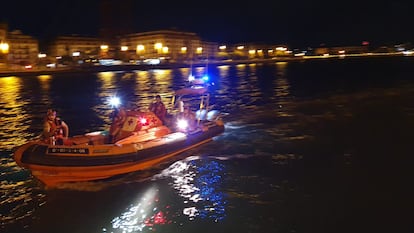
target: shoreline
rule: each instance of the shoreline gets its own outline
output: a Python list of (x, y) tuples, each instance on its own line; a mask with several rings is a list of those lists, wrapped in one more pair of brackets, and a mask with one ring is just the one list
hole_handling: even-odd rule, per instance
[[(191, 64), (185, 63), (165, 63), (163, 64), (153, 65), (141, 64), (111, 65), (107, 66), (103, 65), (93, 66), (80, 66), (74, 67), (52, 68), (36, 69), (36, 68), (28, 70), (21, 69), (21, 70), (0, 69), (0, 77), (17, 76), (49, 75), (53, 74), (80, 73), (108, 72), (115, 71), (129, 71), (140, 70), (163, 69), (190, 68)], [(238, 60), (214, 61), (209, 61), (208, 64), (217, 65), (243, 64), (256, 63), (264, 63), (282, 61), (291, 60), (289, 61), (298, 60), (302, 60), (302, 58), (282, 58), (278, 59), (260, 59)], [(193, 67), (203, 67), (208, 63), (204, 62), (196, 62), (192, 64)]]
[[(191, 64), (185, 63), (165, 63), (163, 64), (154, 65), (140, 64), (113, 65), (107, 66), (103, 65), (95, 66), (84, 66), (70, 67), (56, 68), (32, 69), (28, 70), (20, 69), (22, 70), (0, 69), (0, 77), (21, 76), (46, 75), (59, 74), (84, 73), (109, 72), (124, 71), (128, 72), (137, 70), (166, 69), (186, 68), (190, 68)], [(396, 57), (398, 54), (357, 54), (353, 55), (348, 55), (345, 57), (341, 57), (337, 55), (325, 56), (314, 56), (292, 57), (279, 57), (276, 59), (272, 58), (262, 59), (231, 60), (209, 61), (208, 64), (221, 65), (241, 64), (262, 63), (288, 62), (291, 61), (303, 61), (315, 59), (348, 59), (366, 57), (378, 58), (379, 57)], [(196, 62), (192, 64), (193, 67), (201, 67), (206, 66), (207, 62)], [(407, 56), (399, 55), (402, 57), (414, 57), (412, 56)]]

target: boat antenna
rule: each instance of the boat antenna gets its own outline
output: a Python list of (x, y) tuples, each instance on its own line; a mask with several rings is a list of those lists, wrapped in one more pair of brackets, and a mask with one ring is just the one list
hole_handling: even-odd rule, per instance
[(206, 72), (205, 72), (207, 76), (208, 74), (208, 69), (209, 57), (207, 52), (206, 66), (205, 68)]

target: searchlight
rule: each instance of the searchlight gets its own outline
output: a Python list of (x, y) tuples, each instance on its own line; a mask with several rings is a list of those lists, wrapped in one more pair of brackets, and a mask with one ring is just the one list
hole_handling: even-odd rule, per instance
[(120, 99), (119, 97), (113, 96), (114, 97), (110, 97), (109, 102), (109, 104), (112, 106), (110, 107), (114, 107), (117, 108), (121, 103)]
[(178, 119), (177, 126), (178, 128), (182, 130), (186, 130), (188, 126), (188, 122), (186, 120), (182, 119), (180, 119), (179, 121)]

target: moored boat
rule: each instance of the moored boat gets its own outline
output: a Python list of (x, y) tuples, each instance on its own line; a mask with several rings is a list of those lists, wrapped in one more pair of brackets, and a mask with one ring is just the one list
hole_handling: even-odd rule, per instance
[[(196, 127), (190, 130), (175, 125), (176, 116), (173, 114), (169, 119), (169, 123), (163, 123), (154, 113), (147, 111), (125, 110), (125, 115), (121, 124), (112, 124), (110, 130), (89, 133), (68, 138), (63, 145), (55, 145), (39, 140), (31, 141), (17, 148), (13, 155), (14, 159), (18, 165), (31, 171), (32, 175), (48, 187), (53, 187), (63, 183), (100, 180), (127, 173), (148, 169), (165, 160), (173, 157), (185, 151), (210, 141), (215, 137), (224, 132), (224, 125), (221, 118), (217, 115), (217, 111), (206, 108), (206, 95), (200, 98), (201, 102), (197, 111)], [(176, 91), (181, 95), (192, 94), (203, 95), (199, 89), (190, 89)], [(116, 136), (112, 134), (116, 131)]]

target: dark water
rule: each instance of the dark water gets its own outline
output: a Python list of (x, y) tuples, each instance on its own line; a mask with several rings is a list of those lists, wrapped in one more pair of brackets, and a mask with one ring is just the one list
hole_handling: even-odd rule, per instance
[(414, 115), (414, 58), (410, 57), (327, 60), (313, 60), (301, 62), (208, 67), (214, 82), (212, 103), (224, 114), (226, 132), (213, 141), (183, 154), (148, 171), (135, 173), (105, 182), (89, 182), (66, 185), (57, 189), (46, 189), (25, 170), (18, 167), (11, 157), (13, 148), (37, 136), (41, 130), (41, 120), (47, 108), (54, 107), (70, 127), (71, 135), (108, 128), (110, 108), (106, 98), (116, 93), (127, 104), (145, 108), (155, 93), (161, 93), (167, 103), (169, 94), (184, 84), (189, 69), (138, 71), (134, 73), (112, 72), (95, 74), (61, 75), (30, 77), (0, 77), (0, 217), (1, 221), (0, 232), (21, 233), (184, 232), (301, 232), (414, 232), (412, 221), (413, 212), (412, 170)]

